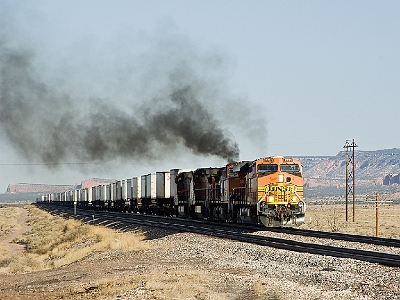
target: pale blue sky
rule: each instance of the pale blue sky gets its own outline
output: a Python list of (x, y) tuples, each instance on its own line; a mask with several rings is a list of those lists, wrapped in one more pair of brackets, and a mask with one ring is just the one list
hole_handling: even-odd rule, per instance
[[(131, 99), (145, 99), (164, 84), (166, 73), (183, 59), (196, 60), (194, 66), (197, 78), (204, 78), (204, 82), (217, 82), (220, 98), (210, 101), (207, 106), (239, 145), (241, 159), (251, 159), (266, 155), (334, 155), (341, 151), (346, 139), (354, 138), (360, 150), (399, 148), (400, 84), (400, 1), (394, 1), (130, 1), (126, 0), (56, 1), (15, 1), (1, 0), (0, 7), (2, 44), (8, 49), (27, 49), (33, 53), (32, 66), (42, 82), (73, 98), (84, 99), (101, 98), (123, 109), (131, 106)], [(178, 161), (179, 165), (170, 160), (154, 166), (140, 166), (134, 172), (128, 169), (77, 172), (66, 169), (49, 172), (41, 166), (8, 166), (3, 164), (16, 163), (41, 163), (21, 156), (7, 141), (6, 135), (2, 131), (0, 193), (4, 190), (9, 182), (32, 182), (73, 183), (89, 177), (104, 177), (123, 178), (157, 170), (156, 168), (193, 167), (186, 161)], [(203, 165), (223, 164), (222, 160), (206, 158), (195, 161)], [(246, 111), (240, 106), (235, 110), (235, 103), (246, 103)]]

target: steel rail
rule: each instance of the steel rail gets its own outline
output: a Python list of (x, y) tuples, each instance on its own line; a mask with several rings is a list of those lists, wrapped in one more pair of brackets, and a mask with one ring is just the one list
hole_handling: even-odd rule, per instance
[[(260, 231), (282, 233), (301, 236), (305, 236), (328, 239), (361, 243), (366, 244), (400, 248), (400, 239), (379, 237), (333, 232), (320, 231), (292, 228), (282, 228), (268, 227), (257, 225), (248, 225), (229, 223), (207, 221), (172, 217), (174, 218), (163, 217), (165, 216), (135, 214), (112, 212), (107, 212), (125, 216), (140, 218), (155, 218), (170, 219), (176, 222), (184, 222), (194, 224), (202, 224), (206, 226), (217, 226), (227, 228), (234, 228), (243, 231)], [(102, 211), (89, 210), (95, 213), (102, 213)], [(58, 206), (61, 207), (70, 208), (66, 206)]]
[[(344, 258), (348, 258), (393, 267), (400, 267), (400, 255), (373, 251), (350, 248), (345, 248), (327, 245), (303, 242), (280, 238), (255, 235), (251, 234), (193, 225), (172, 223), (171, 219), (163, 218), (148, 218), (142, 217), (136, 218), (131, 216), (140, 216), (142, 215), (122, 214), (103, 212), (96, 212), (96, 215), (114, 224), (118, 221), (123, 223), (134, 224), (141, 226), (157, 227), (180, 232), (189, 232), (242, 242), (249, 243), (297, 252), (321, 255)], [(99, 220), (99, 218), (94, 219), (94, 212), (80, 210), (80, 214), (75, 216), (71, 213), (66, 212), (65, 206), (63, 210), (59, 210), (49, 209), (50, 212), (57, 212), (61, 215), (73, 216), (86, 222), (90, 222), (95, 220)]]
[(389, 238), (370, 236), (350, 234), (334, 232), (330, 232), (309, 230), (302, 229), (286, 228), (265, 228), (262, 230), (267, 231), (291, 234), (296, 235), (307, 236), (321, 238), (325, 238), (329, 239), (347, 241), (384, 246), (400, 248), (400, 239)]

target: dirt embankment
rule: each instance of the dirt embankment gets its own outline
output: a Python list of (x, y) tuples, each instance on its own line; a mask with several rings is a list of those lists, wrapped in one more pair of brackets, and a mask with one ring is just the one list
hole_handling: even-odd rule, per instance
[(16, 207), (11, 207), (6, 210), (5, 209), (1, 210), (0, 215), (1, 228), (0, 231), (0, 249), (6, 252), (15, 254), (19, 253), (24, 252), (26, 248), (24, 244), (19, 244), (14, 242), (14, 240), (30, 230), (30, 228), (28, 225), (28, 215), (29, 213), (27, 209), (19, 206), (14, 206)]

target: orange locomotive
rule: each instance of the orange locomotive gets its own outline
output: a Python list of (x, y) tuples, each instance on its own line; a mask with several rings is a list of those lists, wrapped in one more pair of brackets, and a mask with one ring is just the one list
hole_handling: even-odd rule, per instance
[(294, 158), (274, 157), (265, 157), (249, 162), (240, 162), (227, 165), (227, 187), (226, 192), (229, 196), (228, 203), (228, 212), (234, 222), (241, 223), (261, 223), (266, 226), (281, 227), (289, 227), (298, 226), (304, 223), (305, 206), (303, 192), (303, 186), (302, 167), (300, 162)]
[(276, 157), (270, 157), (255, 160), (248, 175), (249, 194), (248, 197), (249, 201), (253, 203), (257, 200), (257, 211), (260, 222), (267, 226), (298, 226), (304, 223), (305, 206), (303, 194), (303, 185), (302, 168), (301, 163), (297, 160), (292, 158)]
[(256, 224), (261, 223), (267, 226), (284, 227), (300, 226), (304, 221), (305, 205), (303, 197), (303, 181), (301, 164), (297, 159), (280, 157), (266, 157), (251, 161), (246, 161), (231, 163), (221, 168), (201, 168), (177, 173), (175, 182), (176, 186), (176, 193), (175, 206), (177, 210), (177, 216), (189, 217), (201, 219), (216, 220), (238, 223)]

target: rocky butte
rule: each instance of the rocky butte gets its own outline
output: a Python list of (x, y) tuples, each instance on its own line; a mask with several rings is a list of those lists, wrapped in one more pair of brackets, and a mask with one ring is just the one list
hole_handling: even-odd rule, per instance
[[(356, 188), (355, 194), (386, 193), (400, 193), (399, 177), (400, 169), (400, 148), (389, 149), (370, 151), (355, 151), (355, 156), (354, 160), (355, 164), (354, 176)], [(324, 196), (334, 196), (345, 195), (346, 175), (346, 151), (341, 151), (335, 156), (312, 156), (296, 157), (303, 163), (303, 173), (305, 180), (305, 188), (307, 197)]]

